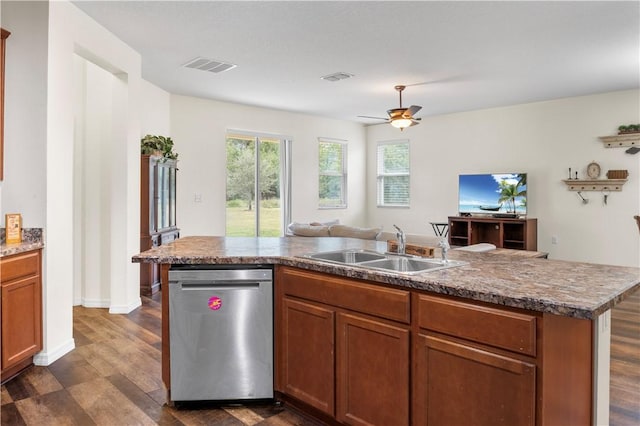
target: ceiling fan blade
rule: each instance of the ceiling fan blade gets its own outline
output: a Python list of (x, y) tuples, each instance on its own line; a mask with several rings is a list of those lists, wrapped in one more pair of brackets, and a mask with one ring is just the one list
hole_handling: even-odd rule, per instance
[(388, 121), (388, 118), (379, 117), (369, 116), (364, 116), (360, 115), (356, 117), (362, 118), (375, 119)]
[(390, 118), (398, 118), (402, 116), (406, 113), (407, 109), (405, 108), (393, 108), (395, 109), (391, 109), (387, 110), (387, 114), (388, 114)]
[(420, 124), (419, 119), (420, 121), (419, 117), (418, 119), (412, 119), (412, 121), (409, 127), (414, 126)]
[(407, 117), (411, 117), (416, 113), (422, 109), (422, 107), (421, 106), (413, 105), (407, 109), (408, 110), (403, 113), (403, 116)]

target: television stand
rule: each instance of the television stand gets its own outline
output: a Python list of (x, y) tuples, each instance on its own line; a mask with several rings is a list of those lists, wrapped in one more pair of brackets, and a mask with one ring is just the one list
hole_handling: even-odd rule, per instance
[(449, 224), (449, 243), (453, 246), (466, 246), (481, 243), (488, 243), (493, 244), (498, 248), (526, 250), (537, 251), (537, 219), (533, 218), (520, 219), (516, 218), (488, 217), (470, 217), (454, 216), (448, 218)]

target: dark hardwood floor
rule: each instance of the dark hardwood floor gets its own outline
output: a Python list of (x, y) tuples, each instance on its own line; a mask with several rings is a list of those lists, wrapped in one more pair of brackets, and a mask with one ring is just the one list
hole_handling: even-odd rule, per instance
[[(1, 387), (1, 425), (155, 425), (271, 425), (275, 426), (300, 425), (317, 425), (317, 423), (282, 406), (268, 405), (180, 410), (167, 406), (161, 378), (160, 355), (161, 338), (159, 294), (152, 299), (143, 298), (143, 306), (127, 315), (110, 315), (106, 309), (74, 307), (74, 334), (76, 349), (47, 367), (33, 367)], [(612, 310), (611, 385), (610, 417), (612, 426), (640, 425), (640, 290)]]
[(618, 305), (612, 311), (611, 320), (612, 335), (611, 339), (610, 394), (610, 422), (612, 426), (640, 425), (640, 291), (637, 291), (627, 299)]

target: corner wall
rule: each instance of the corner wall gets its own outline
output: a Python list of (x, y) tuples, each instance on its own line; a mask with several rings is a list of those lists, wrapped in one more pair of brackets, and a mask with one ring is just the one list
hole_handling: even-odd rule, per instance
[[(640, 115), (640, 91), (631, 90), (422, 118), (420, 125), (409, 128), (401, 133), (387, 124), (367, 127), (367, 201), (368, 221), (370, 225), (383, 224), (386, 230), (394, 223), (405, 227), (406, 232), (432, 234), (429, 221), (446, 221), (448, 216), (457, 215), (458, 174), (528, 172), (528, 216), (538, 219), (538, 250), (549, 252), (550, 258), (626, 266), (640, 266), (640, 236), (633, 216), (640, 213), (640, 154), (633, 155), (625, 154), (624, 149), (606, 149), (597, 137), (615, 134), (619, 125), (637, 122)], [(410, 139), (411, 167), (411, 209), (380, 208), (376, 206), (376, 142), (403, 138)], [(612, 192), (604, 206), (602, 193), (585, 191), (584, 196), (591, 201), (583, 205), (576, 193), (568, 191), (562, 179), (568, 179), (568, 168), (579, 172), (579, 178), (586, 179), (586, 165), (594, 160), (601, 165), (603, 179), (608, 169), (627, 169), (630, 175), (621, 192)], [(557, 244), (551, 244), (552, 235), (557, 237)]]
[(74, 53), (107, 70), (115, 76), (111, 92), (113, 107), (109, 156), (103, 159), (106, 172), (109, 177), (109, 187), (96, 189), (108, 194), (109, 243), (106, 249), (109, 257), (110, 291), (110, 313), (127, 313), (140, 304), (138, 266), (131, 263), (131, 256), (139, 251), (139, 149), (140, 127), (139, 119), (141, 62), (138, 54), (67, 1), (46, 2), (49, 12), (47, 93), (46, 176), (47, 187), (46, 220), (46, 235), (43, 294), (44, 349), (34, 359), (38, 365), (47, 365), (74, 348), (72, 318), (74, 262), (80, 261), (74, 257), (74, 179), (74, 98)]

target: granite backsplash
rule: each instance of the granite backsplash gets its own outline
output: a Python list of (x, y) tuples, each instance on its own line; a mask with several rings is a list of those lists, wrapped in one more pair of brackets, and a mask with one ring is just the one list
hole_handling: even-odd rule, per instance
[[(22, 243), (43, 243), (43, 232), (42, 228), (22, 228)], [(0, 230), (0, 243), (5, 245), (6, 239), (6, 228), (2, 227)]]

